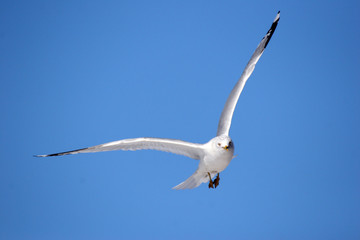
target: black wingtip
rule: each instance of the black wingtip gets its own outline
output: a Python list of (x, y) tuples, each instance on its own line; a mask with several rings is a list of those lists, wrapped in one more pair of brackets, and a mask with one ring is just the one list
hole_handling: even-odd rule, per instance
[(51, 154), (41, 155), (32, 155), (35, 157), (46, 157), (61, 156), (70, 154), (74, 154), (78, 152), (79, 151), (85, 150), (90, 148), (82, 148), (80, 149), (69, 151), (63, 152)]
[(280, 18), (280, 12), (279, 10), (270, 28), (267, 33), (267, 36), (264, 36), (268, 38), (267, 39), (264, 46), (264, 50), (266, 48), (276, 28)]
[(274, 22), (278, 22), (280, 18), (280, 12), (279, 10), (274, 20)]
[(33, 155), (33, 157), (39, 158), (44, 157), (48, 157), (50, 155)]

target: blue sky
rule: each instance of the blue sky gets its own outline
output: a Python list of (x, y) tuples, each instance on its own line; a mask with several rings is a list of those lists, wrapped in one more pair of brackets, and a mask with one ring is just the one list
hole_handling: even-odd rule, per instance
[[(360, 239), (360, 67), (359, 1), (59, 1), (3, 1), (0, 10), (0, 111), (0, 239), (342, 239)], [(171, 138), (203, 143), (215, 136), (219, 117), (227, 97), (257, 45), (270, 26), (278, 10), (282, 11), (278, 27), (241, 96), (235, 112), (230, 134), (235, 144), (236, 157), (222, 174), (219, 188), (210, 191), (205, 184), (194, 190), (176, 191), (170, 189), (189, 177), (197, 168), (197, 161), (181, 156), (156, 151), (114, 152), (83, 154), (53, 158), (33, 158), (33, 154), (44, 154), (81, 148), (120, 139), (146, 136)]]

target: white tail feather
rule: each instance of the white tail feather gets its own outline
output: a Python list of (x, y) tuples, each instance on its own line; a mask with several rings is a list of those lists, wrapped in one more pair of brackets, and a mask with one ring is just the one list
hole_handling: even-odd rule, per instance
[(195, 173), (183, 182), (172, 188), (173, 189), (177, 190), (184, 189), (192, 189), (198, 187), (201, 183), (208, 182), (209, 180), (209, 178), (207, 174), (205, 173), (201, 173), (197, 171)]

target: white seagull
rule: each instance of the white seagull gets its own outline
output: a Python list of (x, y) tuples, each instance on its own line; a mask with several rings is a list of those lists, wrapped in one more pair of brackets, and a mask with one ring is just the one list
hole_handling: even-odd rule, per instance
[[(209, 188), (216, 188), (219, 184), (219, 173), (225, 169), (233, 158), (234, 150), (234, 145), (229, 135), (229, 131), (234, 110), (236, 106), (237, 102), (246, 82), (252, 73), (258, 61), (270, 40), (277, 26), (280, 16), (280, 10), (276, 16), (270, 28), (259, 44), (251, 57), (240, 78), (231, 92), (226, 102), (220, 118), (217, 131), (217, 135), (208, 142), (204, 144), (192, 143), (180, 140), (160, 138), (141, 138), (125, 139), (81, 149), (46, 155), (36, 155), (36, 157), (45, 157), (66, 155), (71, 154), (97, 152), (119, 150), (136, 150), (149, 149), (169, 152), (186, 156), (195, 159), (200, 160), (198, 168), (193, 175), (183, 182), (172, 188), (177, 190), (182, 189), (190, 189), (198, 187), (202, 183), (209, 182)], [(211, 179), (217, 174), (214, 180)]]

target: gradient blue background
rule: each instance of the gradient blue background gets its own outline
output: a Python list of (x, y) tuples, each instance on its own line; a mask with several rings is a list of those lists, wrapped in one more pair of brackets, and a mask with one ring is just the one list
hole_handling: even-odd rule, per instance
[[(360, 239), (360, 28), (359, 1), (207, 1), (2, 1), (0, 12), (0, 235), (0, 239)], [(227, 97), (257, 45), (270, 26), (278, 10), (281, 10), (281, 19), (274, 35), (243, 91), (236, 109), (230, 134), (235, 143), (237, 157), (221, 175), (220, 188), (210, 191), (205, 184), (194, 190), (176, 191), (170, 189), (189, 177), (197, 168), (197, 161), (168, 153), (151, 151), (95, 153), (49, 158), (32, 158), (33, 154), (44, 154), (81, 148), (120, 139), (145, 136), (173, 138), (203, 143), (215, 136), (219, 117)]]

